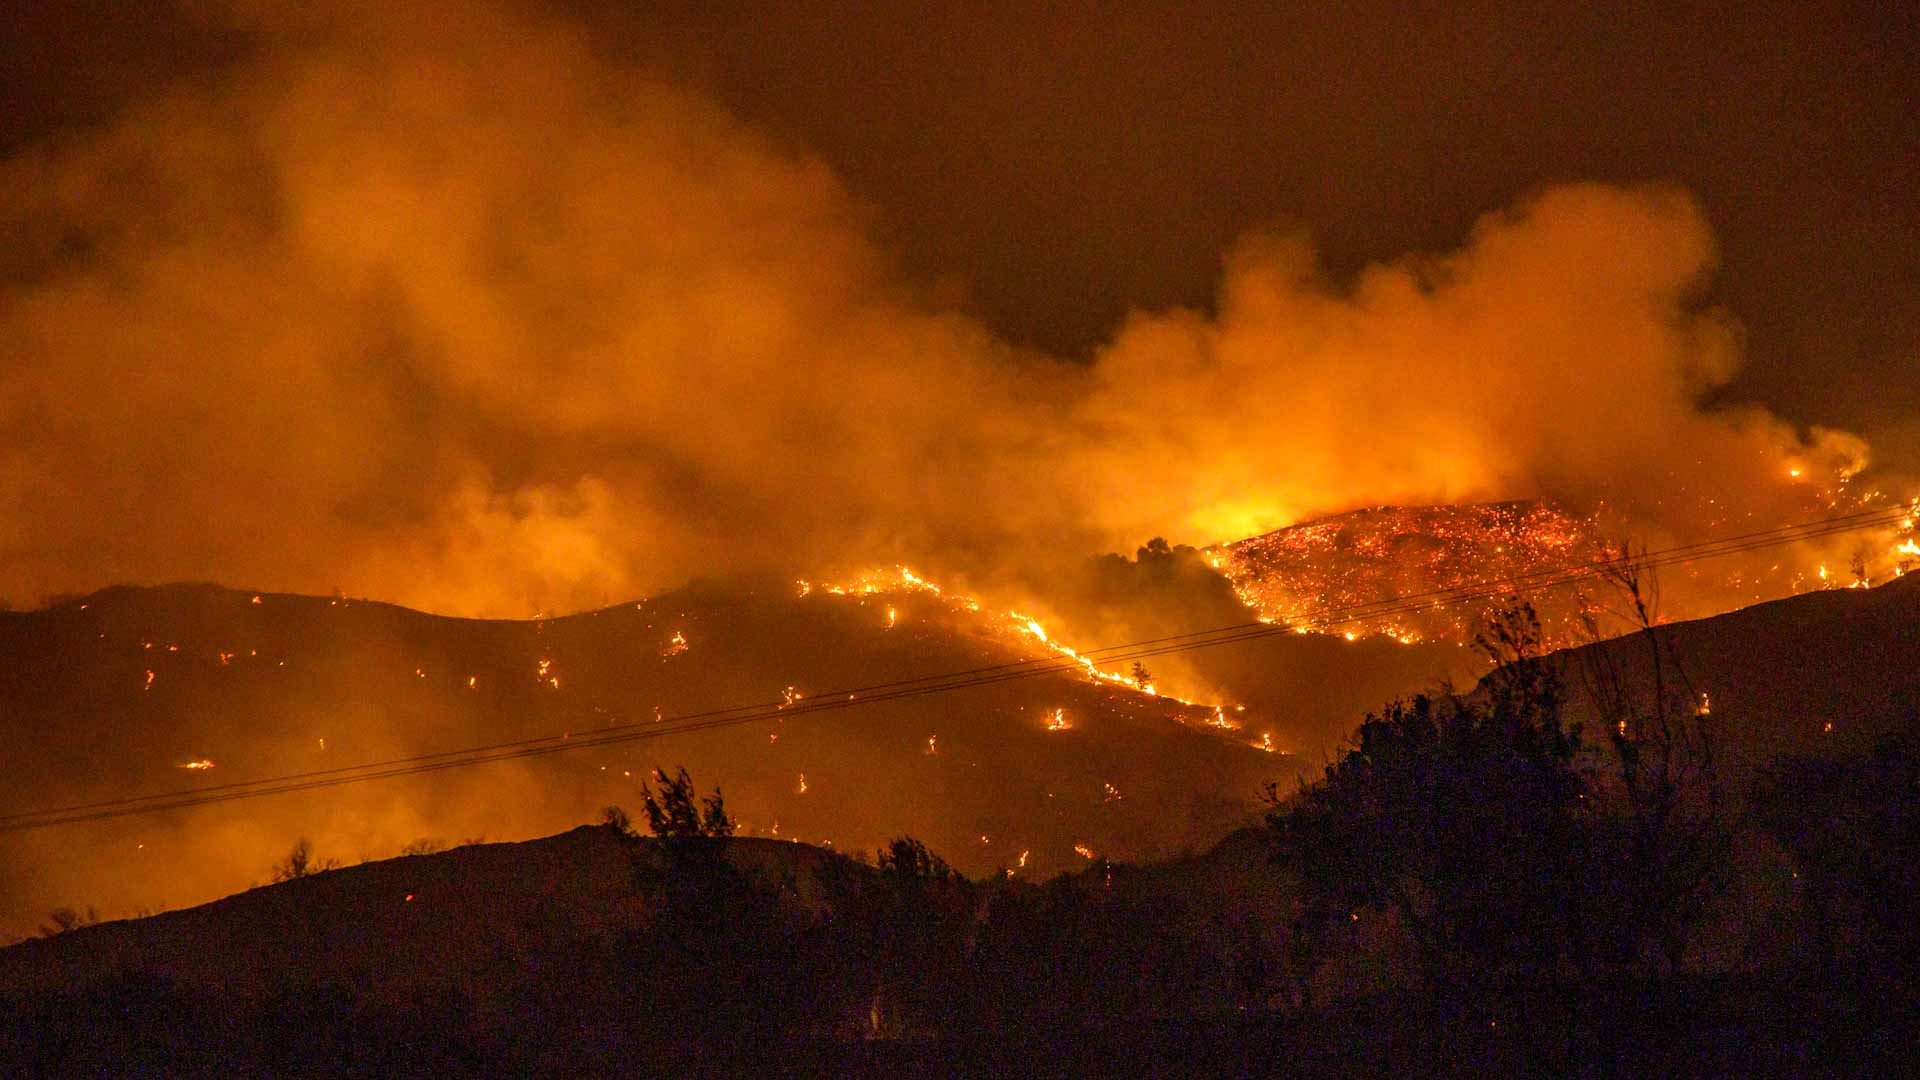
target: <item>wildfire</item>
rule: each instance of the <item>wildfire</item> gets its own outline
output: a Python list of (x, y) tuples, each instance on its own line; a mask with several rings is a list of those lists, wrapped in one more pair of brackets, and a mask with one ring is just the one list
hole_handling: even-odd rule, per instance
[(1077, 844), (1074, 848), (1075, 852), (1085, 858), (1091, 860), (1096, 858), (1096, 853), (1089, 847), (1083, 844)]
[[(1433, 596), (1555, 574), (1560, 569), (1588, 565), (1610, 554), (1600, 513), (1579, 518), (1543, 501), (1473, 505), (1389, 506), (1348, 512), (1208, 549), (1204, 557), (1225, 575), (1243, 602), (1265, 622), (1287, 624), (1300, 633), (1324, 632), (1323, 615), (1405, 597)], [(1804, 547), (1791, 558), (1771, 558), (1771, 563), (1687, 563), (1668, 573), (1689, 588), (1669, 590), (1669, 618), (1690, 618), (1814, 588), (1839, 587), (1844, 577), (1812, 558), (1818, 552)], [(1354, 623), (1338, 635), (1348, 640), (1380, 634), (1405, 645), (1425, 640), (1470, 643), (1482, 613), (1478, 604), (1448, 604), (1421, 610), (1400, 609)], [(1532, 595), (1549, 648), (1585, 641), (1588, 617), (1604, 609), (1577, 590), (1560, 590)], [(1844, 583), (1861, 588), (1882, 577), (1904, 575), (1920, 552), (1909, 521), (1885, 534), (1881, 557), (1858, 553)], [(1845, 473), (1822, 485), (1806, 474), (1807, 513), (1899, 507), (1882, 492), (1849, 490)], [(1709, 527), (1728, 531), (1779, 524), (1705, 498)]]
[(671, 657), (680, 655), (688, 651), (689, 645), (687, 640), (682, 632), (675, 631), (661, 651), (662, 657)]
[[(904, 566), (897, 566), (892, 569), (868, 571), (847, 582), (820, 586), (822, 591), (835, 596), (871, 596), (888, 593), (917, 593), (940, 599), (970, 612), (982, 613), (986, 608), (978, 598), (953, 594)], [(997, 628), (1035, 641), (1060, 658), (1071, 661), (1092, 679), (1132, 691), (1189, 705), (1196, 703), (1159, 693), (1151, 684), (1141, 685), (1125, 674), (1107, 671), (1074, 649), (1053, 638), (1037, 618), (1015, 611), (1006, 611), (990, 616)], [(888, 626), (896, 625), (898, 608), (888, 607)], [(799, 582), (807, 588), (800, 594), (805, 595), (814, 588), (810, 583)]]
[(799, 773), (796, 788), (796, 794), (803, 795), (808, 793), (809, 787), (804, 773)]
[(1046, 731), (1054, 732), (1072, 729), (1073, 724), (1066, 716), (1063, 708), (1055, 708), (1047, 715), (1046, 724)]
[(179, 764), (177, 767), (181, 769), (198, 771), (209, 770), (215, 767), (215, 762), (205, 758)]

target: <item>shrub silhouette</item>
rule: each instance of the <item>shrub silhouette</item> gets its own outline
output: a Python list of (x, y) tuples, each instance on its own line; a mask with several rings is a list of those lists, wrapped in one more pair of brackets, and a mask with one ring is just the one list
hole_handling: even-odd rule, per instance
[(271, 880), (276, 884), (300, 879), (339, 868), (338, 859), (314, 860), (311, 842), (304, 836), (296, 841), (285, 858), (271, 867)]
[(659, 1042), (702, 1056), (719, 1046), (741, 1047), (759, 1038), (776, 1036), (806, 1021), (813, 1003), (792, 984), (801, 925), (786, 912), (781, 890), (742, 869), (727, 858), (734, 828), (719, 790), (698, 801), (684, 767), (671, 777), (656, 770), (661, 791), (643, 787), (643, 809), (658, 845), (635, 849), (636, 882), (652, 908), (651, 925), (627, 938), (628, 973), (636, 994), (636, 1018)]
[(97, 910), (91, 906), (81, 909), (63, 906), (50, 911), (48, 916), (49, 922), (41, 926), (40, 933), (42, 937), (51, 937), (100, 922)]
[(1304, 914), (1295, 932), (1323, 937), (1364, 910), (1391, 912), (1415, 945), (1423, 976), (1431, 982), (1547, 972), (1569, 953), (1579, 889), (1581, 806), (1587, 788), (1574, 766), (1581, 733), (1560, 721), (1560, 681), (1539, 656), (1538, 621), (1524, 605), (1509, 612), (1482, 642), (1497, 664), (1485, 699), (1420, 696), (1365, 719), (1354, 747), (1326, 769), (1326, 778), (1287, 803), (1270, 787), (1270, 819), (1285, 858), (1300, 875)]

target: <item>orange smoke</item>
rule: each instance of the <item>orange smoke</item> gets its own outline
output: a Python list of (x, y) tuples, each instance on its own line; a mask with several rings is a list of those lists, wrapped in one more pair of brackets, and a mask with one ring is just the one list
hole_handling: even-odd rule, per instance
[(862, 211), (821, 163), (770, 142), (703, 98), (597, 56), (575, 29), (504, 10), (344, 4), (313, 12), (272, 4), (241, 5), (257, 51), (214, 83), (182, 86), (98, 131), (21, 155), (0, 166), (0, 558), (0, 595), (26, 600), (118, 582), (205, 579), (308, 592), (342, 589), (450, 613), (529, 615), (649, 592), (703, 572), (840, 568), (905, 559), (966, 576), (1168, 536), (1208, 543), (1363, 504), (1547, 496), (1619, 507), (1660, 536), (1770, 519), (1806, 505), (1788, 464), (1826, 478), (1864, 466), (1866, 446), (1842, 432), (1803, 432), (1756, 406), (1703, 406), (1739, 364), (1733, 315), (1698, 304), (1714, 250), (1703, 212), (1682, 191), (1582, 185), (1549, 191), (1481, 221), (1458, 251), (1372, 267), (1350, 283), (1327, 280), (1303, 236), (1252, 235), (1227, 256), (1216, 310), (1136, 313), (1087, 366), (1033, 354), (904, 280), (863, 231)]

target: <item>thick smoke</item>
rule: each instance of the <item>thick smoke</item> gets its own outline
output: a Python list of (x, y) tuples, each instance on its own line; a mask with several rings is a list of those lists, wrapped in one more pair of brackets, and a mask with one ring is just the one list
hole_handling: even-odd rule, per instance
[(821, 164), (749, 130), (710, 101), (604, 59), (578, 31), (500, 10), (339, 5), (292, 20), (240, 17), (258, 43), (245, 64), (132, 108), (113, 125), (6, 161), (0, 188), (0, 594), (21, 601), (123, 581), (206, 579), (254, 587), (370, 595), (445, 612), (520, 615), (646, 593), (706, 572), (815, 570), (903, 558), (977, 578), (1162, 536), (1204, 544), (1367, 503), (1546, 496), (1625, 507), (1668, 534), (1801, 508), (1788, 466), (1815, 476), (1864, 464), (1865, 446), (1840, 432), (1801, 433), (1758, 407), (1703, 408), (1740, 359), (1737, 324), (1698, 302), (1715, 254), (1703, 213), (1682, 191), (1585, 185), (1547, 191), (1483, 220), (1456, 252), (1373, 267), (1351, 282), (1328, 281), (1304, 237), (1253, 235), (1227, 255), (1216, 311), (1137, 313), (1087, 365), (1031, 354), (914, 284), (868, 238), (863, 209)]

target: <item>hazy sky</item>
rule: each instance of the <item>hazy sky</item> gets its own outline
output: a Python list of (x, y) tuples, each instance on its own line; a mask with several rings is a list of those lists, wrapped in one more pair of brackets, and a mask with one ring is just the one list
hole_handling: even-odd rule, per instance
[[(1920, 13), (1909, 3), (1545, 4), (1486, 3), (1140, 4), (630, 3), (574, 0), (552, 4), (595, 25), (600, 49), (707, 89), (742, 117), (822, 157), (867, 206), (875, 233), (911, 274), (960, 290), (1000, 333), (1064, 354), (1087, 355), (1130, 309), (1211, 303), (1223, 251), (1250, 226), (1305, 226), (1334, 270), (1458, 243), (1474, 219), (1544, 185), (1571, 180), (1676, 182), (1699, 198), (1722, 251), (1714, 289), (1746, 326), (1748, 363), (1725, 394), (1759, 399), (1795, 420), (1861, 430), (1883, 455), (1920, 456), (1920, 95)], [(159, 5), (35, 0), (0, 10), (0, 149), (110, 118), (128, 98), (246, 51), (243, 37)]]

